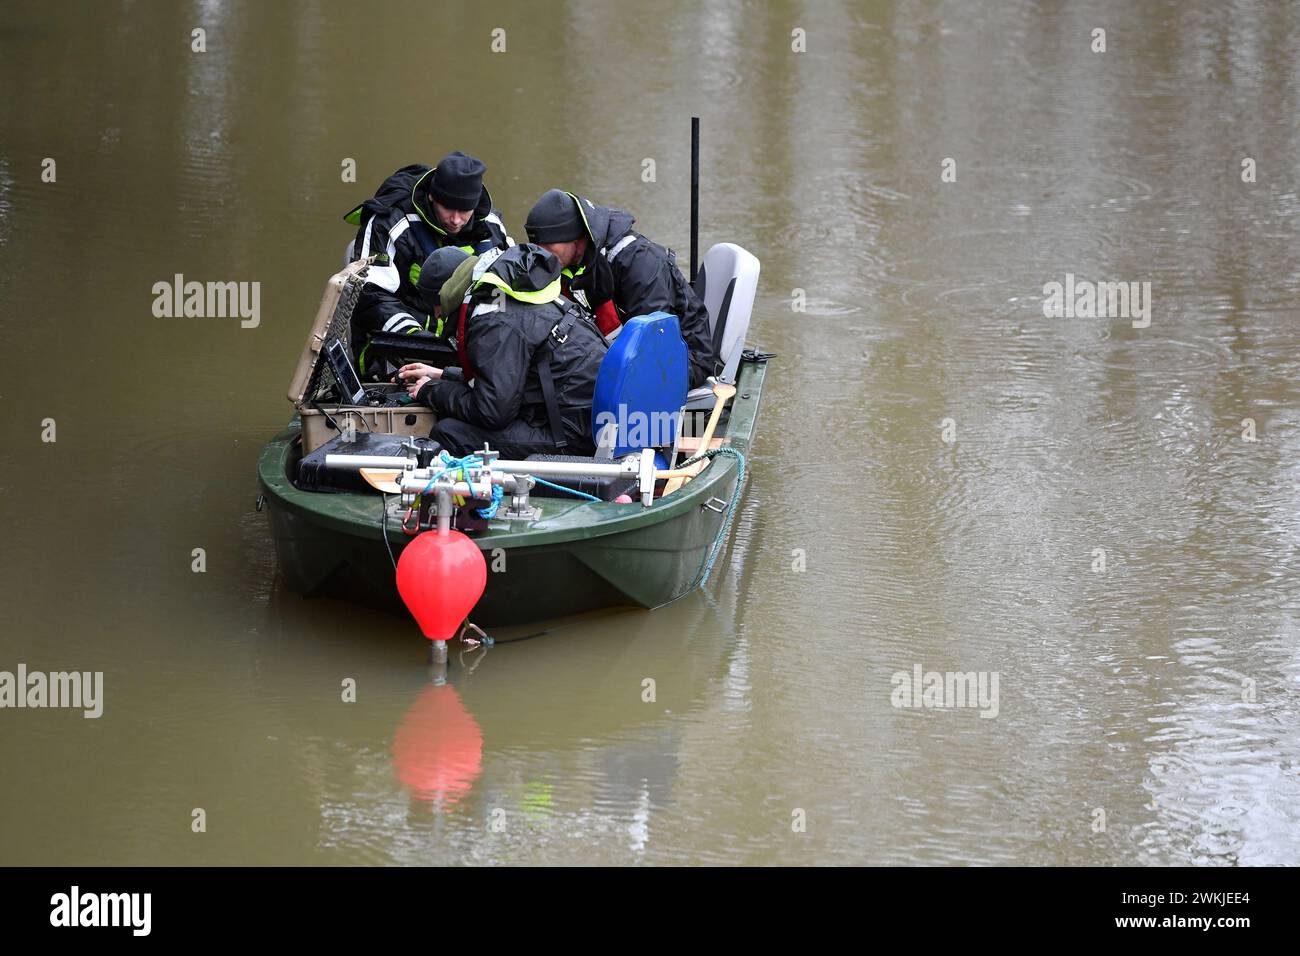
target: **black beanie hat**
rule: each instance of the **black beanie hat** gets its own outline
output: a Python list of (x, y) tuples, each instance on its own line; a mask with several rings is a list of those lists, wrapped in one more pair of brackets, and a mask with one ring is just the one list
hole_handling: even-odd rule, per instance
[(461, 248), (453, 246), (445, 246), (436, 250), (427, 257), (421, 267), (417, 287), (425, 306), (431, 314), (440, 303), (440, 291), (456, 269), (468, 256)]
[(542, 195), (529, 212), (525, 224), (525, 230), (530, 243), (551, 243), (572, 241), (586, 235), (587, 230), (581, 213), (572, 195), (558, 189), (551, 189)]
[(474, 210), (479, 203), (483, 191), (482, 180), (486, 167), (482, 161), (456, 150), (441, 160), (430, 178), (429, 191), (435, 200), (443, 206), (460, 211)]

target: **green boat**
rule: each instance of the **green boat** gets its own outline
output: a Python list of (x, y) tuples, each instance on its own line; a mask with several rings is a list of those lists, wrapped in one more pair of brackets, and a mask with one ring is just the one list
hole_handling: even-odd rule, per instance
[[(753, 442), (768, 356), (744, 348), (759, 262), (734, 244), (719, 244), (704, 257), (701, 283), (723, 362), (717, 385), (689, 393), (678, 430), (699, 436), (706, 417), (716, 421), (712, 442), (679, 438), (677, 448), (659, 450), (657, 476), (651, 449), (616, 460), (595, 458), (572, 464), (488, 463), (467, 482), (444, 477), (446, 495), (426, 494), (430, 529), (438, 511), (469, 512), (447, 507), (456, 493), (486, 505), (491, 480), (508, 491), (493, 518), (472, 521), (471, 537), (484, 554), (488, 569), (486, 589), (470, 616), (474, 623), (489, 628), (551, 620), (608, 608), (657, 608), (683, 596), (703, 583), (726, 537), (745, 482), (745, 460)], [(381, 494), (371, 488), (319, 490), (307, 479), (304, 459), (362, 428), (368, 438), (427, 435), (434, 421), (428, 408), (337, 403), (323, 406), (318, 395), (334, 386), (321, 355), (333, 335), (344, 335), (366, 263), (353, 263), (331, 279), (289, 394), (298, 409), (286, 428), (266, 445), (259, 459), (258, 476), (284, 583), (290, 591), (309, 597), (324, 596), (400, 611), (403, 607), (395, 583), (394, 562), (411, 537), (402, 525), (413, 518), (412, 493), (437, 468), (417, 469), (415, 442), (406, 437), (410, 459), (329, 457), (330, 466), (347, 461), (397, 468), (384, 474), (405, 484), (405, 493)], [(579, 477), (601, 471), (619, 473), (641, 493), (630, 500), (585, 500), (533, 484), (543, 475), (576, 488), (592, 488)], [(696, 475), (683, 481), (664, 459), (669, 452)]]

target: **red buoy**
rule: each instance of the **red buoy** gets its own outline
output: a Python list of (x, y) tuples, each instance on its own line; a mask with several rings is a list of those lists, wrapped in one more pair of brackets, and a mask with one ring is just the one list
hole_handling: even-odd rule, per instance
[(431, 641), (445, 641), (453, 637), (483, 593), (486, 583), (487, 567), (482, 552), (469, 537), (456, 530), (444, 532), (426, 531), (409, 542), (399, 558), (396, 574), (397, 587), (406, 605), (419, 624), (424, 635)]

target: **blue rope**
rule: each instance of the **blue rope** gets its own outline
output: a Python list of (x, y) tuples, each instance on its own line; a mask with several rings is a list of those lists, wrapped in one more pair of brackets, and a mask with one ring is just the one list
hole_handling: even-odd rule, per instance
[(724, 519), (713, 544), (708, 553), (693, 587), (703, 587), (707, 584), (722, 545), (728, 534), (743, 488), (746, 464), (744, 455), (735, 448), (728, 446), (722, 446), (689, 459), (676, 467), (680, 468), (718, 456), (731, 457), (736, 459), (738, 463), (737, 478)]
[(533, 481), (537, 483), (553, 489), (559, 490), (586, 500), (599, 502), (604, 500), (596, 496), (592, 495), (551, 482), (535, 476), (530, 476)]
[[(445, 450), (438, 454), (443, 468), (431, 476), (426, 486), (417, 499), (430, 491), (435, 483), (443, 476), (456, 471), (461, 477), (468, 480), (464, 473), (464, 469), (482, 466), (483, 462), (479, 456), (472, 454), (459, 458), (452, 458)], [(503, 496), (503, 490), (500, 485), (492, 484), (492, 501), (487, 507), (476, 510), (480, 517), (491, 519), (495, 517)], [(531, 475), (533, 482), (576, 496), (585, 500), (600, 502), (601, 498), (536, 477)]]
[[(465, 469), (475, 467), (481, 467), (483, 463), (481, 458), (473, 453), (460, 458), (453, 458), (443, 450), (439, 455), (440, 462), (443, 466), (441, 470), (432, 475), (421, 496), (429, 491), (438, 480), (445, 475), (455, 473), (468, 483), (469, 479)], [(500, 485), (491, 484), (491, 503), (483, 508), (476, 509), (477, 514), (484, 519), (491, 519), (495, 517), (503, 497), (503, 490)]]
[(495, 517), (501, 501), (503, 497), (503, 490), (501, 485), (493, 484), (492, 489), (491, 503), (487, 506), (476, 510), (479, 516), (485, 519), (491, 519)]
[[(467, 455), (462, 458), (452, 458), (447, 452), (443, 451), (439, 453), (441, 463), (443, 467), (440, 471), (432, 475), (424, 490), (417, 497), (429, 492), (438, 479), (452, 472), (461, 472), (468, 467), (477, 467), (482, 465), (481, 459), (473, 454)], [(461, 478), (466, 477), (462, 473)]]

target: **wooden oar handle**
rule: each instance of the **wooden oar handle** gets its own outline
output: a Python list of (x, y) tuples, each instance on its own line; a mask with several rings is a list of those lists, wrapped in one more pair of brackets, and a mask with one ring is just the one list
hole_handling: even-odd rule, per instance
[(695, 477), (707, 462), (699, 462), (694, 466), (685, 469), (661, 470), (656, 470), (655, 475), (655, 480), (669, 480), (677, 478), (686, 478)]

